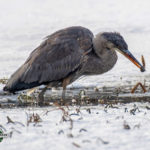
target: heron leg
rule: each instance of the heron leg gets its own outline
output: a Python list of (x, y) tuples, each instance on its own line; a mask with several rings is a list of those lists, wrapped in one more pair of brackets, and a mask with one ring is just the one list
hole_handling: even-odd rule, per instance
[(66, 87), (63, 87), (63, 89), (61, 99), (61, 105), (64, 105), (66, 103), (65, 99)]
[(39, 92), (38, 99), (38, 103), (40, 106), (44, 104), (44, 95), (48, 87), (47, 85), (45, 88), (44, 87), (40, 93)]
[(63, 89), (62, 94), (61, 101), (63, 105), (66, 104), (66, 100), (65, 96), (66, 92), (66, 87), (70, 82), (70, 78), (68, 77), (69, 78), (65, 78), (63, 81), (62, 85)]
[(30, 88), (27, 92), (28, 97), (29, 96), (33, 93), (34, 93), (34, 91), (38, 88), (36, 87), (31, 89)]

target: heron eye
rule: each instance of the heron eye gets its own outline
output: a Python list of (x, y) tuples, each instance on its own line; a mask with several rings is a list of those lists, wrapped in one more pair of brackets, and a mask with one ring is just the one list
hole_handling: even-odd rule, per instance
[(119, 47), (119, 44), (117, 43), (114, 45), (117, 47)]
[(119, 45), (116, 46), (118, 47), (116, 48), (121, 49), (121, 46)]

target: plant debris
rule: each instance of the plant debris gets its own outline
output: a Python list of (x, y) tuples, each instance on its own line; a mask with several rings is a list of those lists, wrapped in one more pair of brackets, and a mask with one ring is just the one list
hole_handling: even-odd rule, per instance
[(68, 133), (70, 134), (67, 134), (68, 139), (69, 138), (73, 138), (74, 137), (72, 133)]
[(80, 132), (87, 132), (87, 130), (83, 128), (78, 131)]
[(0, 79), (0, 83), (2, 84), (6, 84), (8, 80), (9, 79), (4, 78), (2, 79)]
[(68, 105), (67, 107), (66, 105), (67, 110), (65, 110), (66, 109), (57, 103), (54, 103), (55, 106), (59, 108), (57, 109), (60, 109), (62, 112), (62, 116), (61, 121), (65, 122), (63, 121), (69, 121), (70, 123), (70, 128), (68, 129), (72, 130), (73, 128), (73, 121), (69, 114), (68, 110), (67, 112), (68, 109), (69, 111)]
[(92, 109), (88, 108), (85, 110), (90, 114), (91, 114), (91, 110)]
[(9, 116), (7, 116), (7, 122), (8, 120), (7, 124), (11, 123), (14, 124), (15, 124), (15, 122), (11, 120)]
[(135, 106), (136, 107), (130, 110), (130, 114), (135, 115), (136, 110), (137, 111), (140, 112), (139, 108)]
[(146, 90), (144, 85), (140, 82), (139, 82), (132, 88), (131, 93), (135, 93), (135, 91), (139, 85), (141, 87), (144, 93), (148, 91)]
[(63, 130), (59, 130), (58, 132), (59, 136), (60, 134), (64, 134), (64, 131)]
[(7, 124), (11, 123), (14, 124), (19, 124), (24, 127), (25, 125), (22, 123), (17, 121), (13, 121), (8, 115), (7, 118)]
[(111, 103), (106, 103), (108, 104), (104, 107), (107, 108), (113, 108), (118, 109), (118, 107), (117, 106), (113, 106), (113, 104)]
[(125, 122), (127, 121), (124, 121), (123, 128), (127, 130), (130, 130), (132, 128)]
[(72, 143), (75, 147), (80, 148), (82, 147), (78, 144), (74, 142)]
[(145, 106), (146, 109), (149, 110), (150, 110), (150, 107), (149, 106)]
[(145, 69), (145, 64), (146, 66), (144, 56), (142, 54), (141, 58), (142, 64)]
[(97, 137), (97, 140), (102, 142), (102, 144), (106, 144), (105, 145), (110, 143), (108, 141), (104, 141), (103, 139), (99, 137), (98, 139)]
[(42, 120), (40, 116), (36, 113), (35, 115), (34, 113), (30, 115), (27, 114), (27, 125), (28, 127), (30, 123), (35, 123), (35, 125), (40, 122), (42, 122)]
[[(138, 86), (140, 86), (145, 94), (146, 91), (147, 93), (146, 87), (145, 89), (145, 85), (144, 85), (140, 82), (139, 82), (132, 88), (131, 93), (134, 93)], [(143, 54), (141, 57), (142, 64), (145, 69), (146, 64), (145, 61)]]

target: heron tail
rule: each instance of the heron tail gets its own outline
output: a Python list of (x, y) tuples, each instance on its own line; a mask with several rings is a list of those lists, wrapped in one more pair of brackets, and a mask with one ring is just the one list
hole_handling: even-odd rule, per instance
[(40, 83), (36, 81), (35, 82), (31, 82), (29, 83), (24, 80), (23, 79), (24, 73), (25, 75), (25, 69), (26, 71), (28, 66), (25, 65), (27, 64), (23, 64), (10, 78), (3, 89), (5, 91), (7, 91), (13, 93), (17, 91), (28, 89), (35, 87), (40, 85)]

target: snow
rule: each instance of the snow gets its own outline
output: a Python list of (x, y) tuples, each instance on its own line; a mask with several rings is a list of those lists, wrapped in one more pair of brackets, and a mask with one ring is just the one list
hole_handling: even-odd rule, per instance
[[(129, 84), (136, 84), (136, 82), (144, 82), (145, 79), (147, 85), (149, 85), (150, 77), (150, 67), (149, 63), (150, 57), (150, 14), (150, 0), (128, 0), (124, 1), (116, 0), (59, 0), (55, 1), (51, 0), (12, 0), (0, 0), (0, 47), (0, 78), (6, 77), (7, 78), (24, 62), (32, 51), (42, 42), (44, 37), (58, 30), (66, 27), (79, 25), (89, 28), (95, 34), (104, 31), (117, 31), (122, 34), (129, 46), (129, 49), (140, 62), (141, 55), (144, 55), (146, 62), (146, 72), (142, 73), (128, 60), (119, 54), (118, 62), (112, 70), (102, 75), (97, 76), (85, 77), (80, 78), (70, 86), (95, 86), (99, 87), (106, 86), (117, 86)], [(10, 150), (28, 149), (30, 145), (31, 150), (37, 149), (41, 150), (49, 149), (53, 150), (60, 149), (78, 149), (73, 142), (79, 145), (81, 149), (85, 150), (107, 149), (111, 150), (116, 149), (126, 150), (133, 149), (139, 150), (143, 149), (148, 150), (150, 146), (149, 125), (149, 111), (145, 107), (147, 103), (131, 103), (133, 104), (117, 105), (120, 109), (110, 108), (106, 111), (103, 105), (96, 106), (82, 107), (80, 108), (81, 114), (70, 117), (73, 119), (73, 130), (69, 129), (70, 125), (70, 121), (64, 122), (60, 122), (63, 112), (55, 107), (39, 108), (27, 108), (5, 109), (0, 109), (0, 125), (5, 126), (7, 134), (13, 130), (12, 138), (4, 139), (0, 144), (0, 149)], [(27, 114), (32, 114), (33, 112), (39, 114), (42, 120), (43, 121), (35, 125), (32, 123), (27, 126)], [(132, 110), (135, 104), (139, 107), (140, 111), (136, 110), (136, 115), (132, 115), (129, 111), (125, 113), (125, 108)], [(24, 124), (25, 126), (18, 124), (7, 124), (7, 115), (14, 121), (18, 121)], [(126, 131), (123, 127), (124, 121), (125, 121), (130, 125), (131, 129)], [(69, 114), (72, 112), (76, 112), (76, 107), (70, 107)], [(85, 110), (90, 107), (92, 113), (90, 114)], [(83, 128), (87, 130), (87, 131), (78, 132)], [(47, 110), (51, 111), (46, 116), (45, 113)], [(73, 138), (67, 136), (72, 132)], [(62, 129), (64, 133), (57, 134)], [(100, 139), (106, 141), (105, 145)], [(4, 85), (0, 85), (0, 92), (3, 86)], [(139, 128), (135, 125), (140, 126)]]
[[(71, 118), (73, 121), (73, 126), (71, 130), (70, 121), (62, 121), (63, 112), (57, 107), (38, 108), (34, 108), (22, 109), (24, 108), (16, 109), (4, 109), (0, 111), (0, 124), (6, 129), (5, 133), (9, 133), (13, 131), (11, 138), (5, 138), (0, 144), (0, 148), (7, 150), (26, 149), (30, 148), (32, 150), (36, 149), (43, 150), (48, 149), (52, 150), (61, 149), (67, 150), (72, 149), (79, 149), (72, 143), (78, 144), (82, 150), (89, 150), (93, 149), (96, 150), (101, 149), (110, 150), (115, 149), (124, 150), (128, 150), (132, 149), (141, 150), (144, 148), (145, 150), (149, 150), (150, 143), (149, 142), (150, 138), (149, 133), (149, 110), (145, 108), (150, 104), (146, 103), (135, 103), (133, 104), (122, 104), (114, 105), (113, 104), (114, 108), (106, 108), (106, 105), (90, 106), (84, 106), (80, 108), (77, 106), (70, 106), (68, 111), (67, 107), (63, 107), (69, 115), (65, 117), (67, 119)], [(37, 123), (30, 123), (27, 126), (27, 114), (33, 115), (37, 113), (41, 118), (41, 122)], [(16, 122), (15, 124), (7, 123), (7, 116), (12, 119), (12, 121)], [(129, 125), (130, 129), (125, 129), (124, 124)], [(133, 109), (136, 109), (135, 114), (132, 114)], [(77, 113), (76, 109), (80, 109), (80, 113)], [(90, 108), (91, 113), (88, 112)]]

